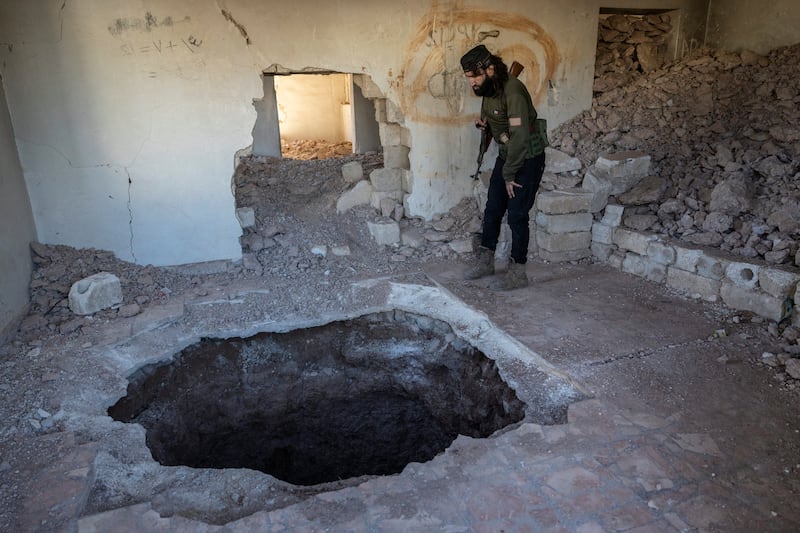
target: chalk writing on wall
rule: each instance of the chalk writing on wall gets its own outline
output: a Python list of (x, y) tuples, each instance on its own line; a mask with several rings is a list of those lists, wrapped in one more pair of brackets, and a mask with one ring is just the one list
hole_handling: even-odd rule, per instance
[(143, 17), (116, 18), (108, 27), (108, 31), (114, 36), (118, 36), (124, 33), (133, 31), (140, 32), (149, 32), (160, 27), (172, 27), (178, 24), (190, 22), (191, 18), (187, 16), (182, 19), (176, 20), (170, 16), (164, 17), (160, 19), (148, 11)]
[(189, 37), (175, 40), (162, 40), (160, 39), (147, 42), (134, 43), (126, 42), (119, 46), (123, 56), (130, 56), (150, 54), (155, 54), (162, 55), (175, 52), (176, 48), (183, 50), (187, 50), (191, 53), (196, 53), (198, 49), (203, 43), (190, 35)]
[(407, 50), (402, 70), (397, 85), (403, 112), (417, 121), (435, 124), (455, 124), (470, 122), (474, 117), (465, 113), (465, 99), (469, 93), (460, 64), (460, 56), (473, 46), (482, 43), (493, 53), (501, 57), (509, 66), (513, 60), (520, 62), (525, 68), (522, 78), (530, 91), (535, 104), (540, 103), (547, 94), (547, 81), (552, 78), (560, 60), (555, 42), (538, 24), (519, 14), (465, 8), (459, 1), (445, 5), (435, 2), (431, 11), (421, 19)]

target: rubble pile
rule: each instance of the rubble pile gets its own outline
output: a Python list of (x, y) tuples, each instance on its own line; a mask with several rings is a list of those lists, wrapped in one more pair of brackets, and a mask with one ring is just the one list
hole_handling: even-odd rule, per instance
[(598, 41), (595, 65), (595, 77), (593, 88), (594, 93), (602, 93), (630, 83), (639, 78), (641, 74), (661, 68), (665, 61), (667, 39), (672, 29), (670, 14), (638, 16), (616, 14), (608, 16), (601, 16), (598, 31)]
[(603, 153), (636, 150), (652, 155), (651, 175), (640, 187), (611, 200), (626, 206), (623, 224), (633, 229), (666, 235), (691, 244), (718, 248), (736, 255), (777, 265), (800, 266), (800, 101), (800, 45), (776, 49), (764, 57), (745, 50), (740, 53), (703, 49), (681, 60), (645, 74), (631, 84), (607, 90), (594, 99), (592, 108), (556, 129), (551, 140), (553, 147), (579, 158), (586, 169)]

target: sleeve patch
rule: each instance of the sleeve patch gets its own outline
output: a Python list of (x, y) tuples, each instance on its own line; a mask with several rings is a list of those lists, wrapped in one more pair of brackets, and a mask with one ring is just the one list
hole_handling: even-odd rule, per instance
[(513, 127), (518, 127), (522, 125), (522, 121), (521, 117), (517, 116), (515, 117), (509, 117), (509, 125)]

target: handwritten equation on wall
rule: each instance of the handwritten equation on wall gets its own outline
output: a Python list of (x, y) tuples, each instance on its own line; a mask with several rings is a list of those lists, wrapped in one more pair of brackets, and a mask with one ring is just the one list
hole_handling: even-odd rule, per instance
[[(171, 60), (171, 64), (155, 63), (150, 64), (151, 68), (157, 65), (159, 70), (147, 70), (146, 75), (150, 78), (157, 78), (159, 71), (187, 78), (181, 65), (187, 54), (197, 54), (204, 42), (188, 31), (192, 19), (188, 16), (178, 19), (168, 16), (160, 18), (147, 11), (143, 17), (116, 18), (107, 28), (110, 34), (120, 41), (119, 49), (123, 58), (140, 58), (145, 62), (158, 59)], [(196, 57), (191, 63), (195, 65), (202, 65), (203, 61)]]
[(516, 60), (525, 67), (524, 80), (536, 104), (546, 95), (548, 80), (552, 79), (560, 60), (555, 42), (538, 24), (518, 14), (463, 8), (461, 1), (451, 5), (440, 5), (434, 1), (434, 8), (418, 23), (416, 34), (408, 46), (402, 72), (397, 81), (403, 112), (421, 122), (436, 124), (451, 124), (468, 122), (473, 118), (464, 114), (467, 87), (460, 64), (460, 56), (473, 46), (482, 43), (493, 53), (501, 57), (509, 65)]

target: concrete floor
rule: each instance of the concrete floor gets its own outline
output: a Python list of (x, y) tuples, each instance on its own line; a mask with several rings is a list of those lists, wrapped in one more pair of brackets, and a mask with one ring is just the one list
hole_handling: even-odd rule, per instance
[[(770, 370), (754, 363), (772, 345), (764, 324), (733, 321), (733, 312), (673, 295), (661, 286), (597, 265), (551, 265), (528, 263), (530, 287), (506, 293), (490, 292), (487, 281), (461, 282), (459, 265), (438, 266), (427, 274), (434, 285), (470, 306), (584, 389), (589, 397), (570, 405), (567, 424), (542, 426), (528, 421), (488, 439), (458, 438), (445, 452), (426, 464), (410, 464), (401, 474), (364, 480), (360, 483), (314, 495), (280, 509), (259, 512), (222, 525), (157, 511), (154, 502), (142, 502), (79, 518), (80, 502), (91, 482), (91, 466), (104, 443), (65, 443), (59, 464), (50, 465), (37, 482), (42, 492), (25, 505), (32, 524), (57, 503), (69, 516), (68, 527), (84, 532), (133, 531), (529, 531), (533, 532), (690, 531), (800, 531), (800, 422), (796, 395), (779, 388)], [(114, 342), (125, 344), (128, 331), (147, 331), (140, 317), (138, 328), (121, 330)], [(150, 316), (163, 327), (165, 315), (177, 321), (182, 315), (166, 312)], [(713, 335), (724, 328), (726, 336)]]

